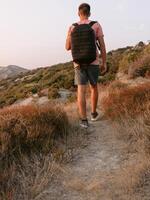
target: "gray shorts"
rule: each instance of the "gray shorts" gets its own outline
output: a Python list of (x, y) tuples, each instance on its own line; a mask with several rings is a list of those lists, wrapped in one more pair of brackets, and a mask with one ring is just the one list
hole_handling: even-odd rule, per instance
[(100, 70), (99, 65), (85, 65), (87, 66), (82, 66), (79, 68), (75, 68), (75, 85), (85, 85), (89, 82), (92, 85), (96, 85), (98, 81), (98, 77), (100, 74)]

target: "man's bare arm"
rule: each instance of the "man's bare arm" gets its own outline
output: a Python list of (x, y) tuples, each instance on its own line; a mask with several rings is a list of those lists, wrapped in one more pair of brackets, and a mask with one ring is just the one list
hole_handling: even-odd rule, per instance
[(66, 43), (65, 47), (67, 51), (71, 50), (71, 41), (70, 30), (69, 30), (66, 41)]
[(102, 59), (102, 67), (101, 65), (102, 74), (106, 72), (107, 71), (106, 58), (106, 49), (104, 39), (104, 37), (102, 36), (98, 38), (98, 43), (99, 41), (100, 48)]
[(100, 47), (101, 54), (103, 63), (104, 65), (106, 62), (106, 49), (103, 35), (102, 37), (99, 37), (98, 39)]

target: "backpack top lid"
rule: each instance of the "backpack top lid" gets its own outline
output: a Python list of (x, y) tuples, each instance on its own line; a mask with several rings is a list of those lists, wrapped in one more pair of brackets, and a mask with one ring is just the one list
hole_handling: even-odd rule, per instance
[(89, 22), (91, 23), (85, 24), (87, 23), (82, 24), (78, 24), (78, 23), (73, 24), (74, 28), (71, 34), (71, 50), (74, 63), (75, 62), (81, 65), (84, 64), (89, 64), (93, 62), (96, 58), (96, 44), (95, 33), (93, 29), (91, 27), (97, 22), (93, 21)]
[(96, 23), (98, 22), (96, 21), (92, 21), (89, 23), (82, 23), (84, 24), (73, 23), (72, 25), (76, 27), (77, 26), (79, 26), (85, 24), (90, 26), (91, 27)]

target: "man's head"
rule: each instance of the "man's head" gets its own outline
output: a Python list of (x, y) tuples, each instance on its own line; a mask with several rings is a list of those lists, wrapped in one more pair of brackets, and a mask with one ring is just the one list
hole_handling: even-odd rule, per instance
[(83, 3), (79, 6), (78, 11), (79, 17), (83, 17), (87, 18), (90, 17), (90, 5), (86, 3)]

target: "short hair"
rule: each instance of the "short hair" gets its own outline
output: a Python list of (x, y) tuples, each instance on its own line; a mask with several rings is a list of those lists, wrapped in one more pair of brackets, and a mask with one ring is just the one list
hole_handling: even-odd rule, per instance
[(90, 5), (86, 3), (82, 3), (79, 7), (78, 9), (81, 14), (85, 16), (89, 16), (90, 14)]

